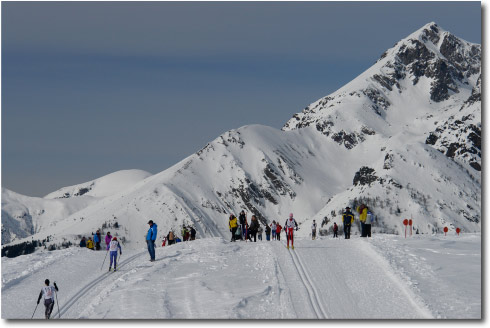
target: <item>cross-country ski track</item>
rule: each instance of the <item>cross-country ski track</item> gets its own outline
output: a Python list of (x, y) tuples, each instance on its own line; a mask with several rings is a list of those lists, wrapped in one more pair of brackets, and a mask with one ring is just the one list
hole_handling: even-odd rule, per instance
[[(369, 240), (357, 237), (349, 240), (328, 238), (314, 241), (305, 239), (295, 240), (295, 249), (286, 249), (286, 241), (260, 241), (256, 243), (240, 241), (231, 243), (220, 238), (211, 238), (157, 248), (157, 261), (151, 263), (146, 250), (125, 250), (117, 272), (107, 272), (109, 265), (108, 258), (101, 270), (106, 251), (96, 252), (77, 248), (24, 256), (37, 257), (47, 265), (35, 265), (35, 270), (22, 273), (24, 278), (3, 279), (2, 296), (2, 318), (30, 318), (44, 279), (49, 278), (57, 283), (60, 288), (58, 295), (60, 319), (115, 319), (119, 318), (152, 319), (232, 319), (253, 318), (272, 319), (277, 318), (292, 319), (425, 319), (434, 317), (422, 298), (414, 292), (406, 282), (397, 275), (386, 259), (376, 252)], [(44, 308), (41, 303), (34, 318), (43, 318)], [(56, 305), (52, 317), (58, 319), (58, 309)]]

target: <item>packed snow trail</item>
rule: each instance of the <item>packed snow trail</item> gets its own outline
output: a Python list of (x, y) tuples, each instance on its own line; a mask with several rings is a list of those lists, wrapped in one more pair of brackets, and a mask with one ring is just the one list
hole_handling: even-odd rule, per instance
[[(150, 262), (146, 249), (125, 250), (117, 272), (107, 272), (108, 265), (100, 270), (106, 252), (75, 248), (53, 251), (41, 251), (11, 259), (2, 258), (2, 319), (30, 319), (40, 290), (46, 277), (57, 283), (61, 290), (57, 294), (62, 319), (368, 319), (481, 318), (481, 237), (477, 235), (458, 239), (426, 236), (404, 240), (396, 236), (376, 236), (369, 239), (353, 236), (351, 240), (322, 238), (315, 240), (295, 239), (295, 250), (285, 248), (285, 241), (239, 242), (231, 243), (220, 238), (209, 238), (156, 248), (156, 262)], [(41, 303), (34, 318), (42, 319), (44, 310)], [(57, 304), (52, 316), (58, 318)]]

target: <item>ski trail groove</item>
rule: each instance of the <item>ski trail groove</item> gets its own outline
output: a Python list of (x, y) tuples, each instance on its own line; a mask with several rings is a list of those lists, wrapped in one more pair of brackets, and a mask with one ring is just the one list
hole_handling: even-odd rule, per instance
[[(65, 314), (78, 300), (78, 299), (86, 294), (95, 286), (104, 280), (112, 274), (110, 272), (106, 272), (86, 285), (72, 296), (64, 305), (60, 307), (60, 316)], [(119, 265), (119, 269), (130, 263), (140, 256), (146, 253), (146, 251), (141, 252), (130, 257), (123, 262)]]
[(298, 256), (295, 254), (294, 250), (288, 250), (290, 254), (296, 269), (307, 291), (309, 297), (310, 303), (318, 319), (326, 319), (329, 317), (325, 313), (319, 301), (318, 294), (300, 261)]

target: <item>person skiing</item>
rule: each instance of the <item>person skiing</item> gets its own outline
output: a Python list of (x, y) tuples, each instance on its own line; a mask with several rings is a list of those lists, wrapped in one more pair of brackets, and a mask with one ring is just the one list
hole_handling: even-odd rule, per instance
[(345, 239), (350, 239), (350, 234), (351, 226), (354, 221), (354, 216), (352, 212), (349, 210), (351, 210), (350, 207), (346, 207), (345, 212), (343, 212), (342, 217), (342, 221), (344, 225), (344, 231)]
[(269, 241), (271, 240), (271, 227), (268, 225), (266, 225), (265, 232), (266, 236), (266, 240)]
[(317, 225), (314, 219), (313, 222), (311, 229), (312, 227), (312, 240), (315, 240), (316, 238)]
[(294, 249), (294, 242), (293, 233), (294, 229), (298, 230), (298, 226), (297, 223), (293, 217), (293, 213), (290, 213), (289, 218), (290, 219), (287, 219), (285, 223), (284, 230), (286, 231), (287, 237), (287, 247), (289, 250), (289, 243), (291, 240), (291, 244), (293, 251)]
[(39, 295), (37, 302), (38, 305), (42, 297), (43, 299), (44, 297), (45, 313), (45, 319), (49, 319), (52, 312), (54, 306), (54, 302), (55, 294), (59, 290), (56, 284), (56, 282), (54, 282), (54, 287), (49, 285), (50, 283), (49, 279), (45, 279), (45, 285), (42, 289)]
[(282, 229), (282, 228), (279, 223), (278, 221), (276, 224), (276, 240), (280, 241), (280, 236)]
[(276, 240), (276, 233), (277, 229), (276, 222), (274, 219), (271, 225), (270, 225), (272, 233), (272, 240)]
[(333, 233), (334, 233), (333, 237), (336, 238), (338, 237), (338, 224), (337, 226), (336, 222), (334, 222), (333, 229)]
[(116, 270), (117, 250), (119, 249), (120, 255), (122, 255), (122, 250), (120, 245), (118, 241), (117, 242), (117, 237), (113, 237), (111, 242), (109, 243), (110, 261), (109, 271), (111, 271), (112, 264), (114, 263), (114, 273)]
[(155, 241), (157, 237), (157, 225), (151, 220), (149, 220), (148, 223), (150, 227), (147, 234), (146, 239), (150, 256), (150, 260), (151, 262), (155, 261)]
[(110, 232), (107, 232), (106, 237), (105, 235), (106, 250), (109, 250), (110, 244), (112, 240), (112, 236), (111, 236)]
[(86, 247), (86, 238), (84, 237), (83, 236), (80, 242), (80, 247)]
[(231, 240), (231, 242), (235, 242), (236, 241), (236, 237), (235, 234), (238, 226), (237, 222), (237, 218), (232, 214), (230, 214), (229, 221), (229, 228), (232, 235)]
[(94, 250), (94, 244), (91, 237), (90, 236), (87, 242), (86, 247), (92, 250)]
[(190, 240), (195, 240), (196, 235), (196, 231), (194, 227), (191, 227), (190, 230)]

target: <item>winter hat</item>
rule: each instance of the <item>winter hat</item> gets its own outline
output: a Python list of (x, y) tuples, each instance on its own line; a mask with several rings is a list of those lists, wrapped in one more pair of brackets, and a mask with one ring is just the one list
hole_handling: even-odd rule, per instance
[(149, 219), (148, 224), (153, 224), (153, 222), (154, 221), (150, 220)]
[(290, 213), (289, 216), (289, 218), (293, 218), (293, 213)]
[(50, 282), (49, 279), (46, 279), (45, 282), (46, 285), (49, 285)]
[(113, 240), (116, 240), (117, 242), (117, 237), (113, 237), (112, 241)]

